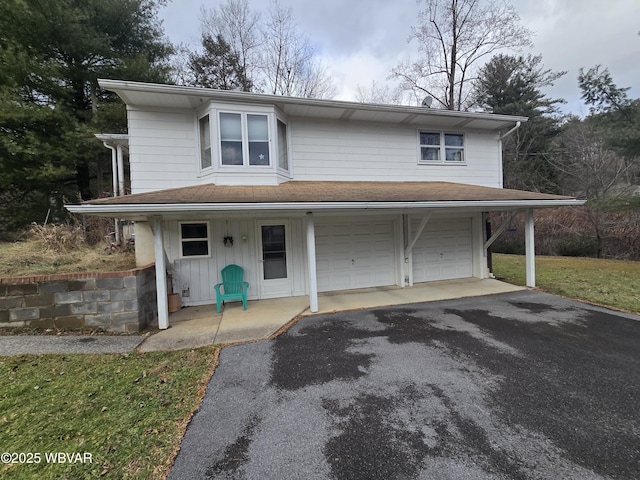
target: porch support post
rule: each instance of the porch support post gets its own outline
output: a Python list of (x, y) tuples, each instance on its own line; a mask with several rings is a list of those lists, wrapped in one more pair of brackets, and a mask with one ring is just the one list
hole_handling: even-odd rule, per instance
[(526, 286), (531, 287), (535, 287), (535, 257), (534, 224), (533, 209), (527, 209), (525, 217), (525, 239), (526, 261)]
[(168, 316), (168, 291), (166, 275), (166, 262), (164, 250), (163, 232), (162, 223), (162, 218), (155, 215), (152, 219), (152, 225), (154, 240), (155, 268), (156, 278), (157, 303), (158, 311), (158, 325), (159, 329), (166, 329), (169, 327)]
[(315, 229), (313, 213), (311, 212), (307, 212), (306, 221), (307, 229), (307, 254), (309, 278), (309, 289), (310, 311), (314, 313), (318, 312), (318, 291), (317, 284), (316, 261), (315, 236)]

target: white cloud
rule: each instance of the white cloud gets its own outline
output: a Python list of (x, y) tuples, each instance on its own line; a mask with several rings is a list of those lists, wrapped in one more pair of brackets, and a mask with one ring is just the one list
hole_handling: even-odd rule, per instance
[[(533, 54), (541, 54), (546, 67), (556, 71), (565, 70), (569, 72), (546, 92), (551, 96), (564, 98), (569, 102), (564, 110), (579, 114), (587, 111), (580, 103), (577, 76), (580, 67), (588, 68), (598, 64), (608, 68), (618, 86), (631, 86), (630, 95), (635, 98), (640, 97), (638, 81), (640, 77), (640, 22), (640, 2), (636, 0), (543, 0), (511, 0), (525, 26), (535, 31)], [(320, 2), (309, 2), (305, 0), (280, 0), (283, 5), (291, 4), (298, 24), (308, 36), (334, 75), (339, 99), (353, 100), (357, 85), (369, 86), (373, 80), (383, 85), (392, 68), (412, 51), (411, 56), (415, 58), (415, 45), (407, 43), (411, 27), (415, 25), (418, 7), (414, 0), (324, 0)], [(193, 0), (176, 0), (161, 11), (166, 33), (173, 42), (185, 42), (195, 46), (199, 40), (199, 12), (202, 2)], [(249, 4), (256, 9), (266, 11), (270, 0), (254, 0)], [(219, 2), (209, 1), (203, 3), (207, 9), (215, 7)]]

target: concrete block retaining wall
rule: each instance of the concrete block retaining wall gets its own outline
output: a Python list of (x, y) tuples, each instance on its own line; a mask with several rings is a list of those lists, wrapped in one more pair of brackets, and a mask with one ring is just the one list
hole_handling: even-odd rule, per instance
[(29, 326), (41, 328), (90, 329), (98, 328), (112, 332), (136, 332), (145, 328), (157, 315), (155, 265), (151, 265), (126, 271), (81, 273), (0, 278), (0, 327), (20, 327)]

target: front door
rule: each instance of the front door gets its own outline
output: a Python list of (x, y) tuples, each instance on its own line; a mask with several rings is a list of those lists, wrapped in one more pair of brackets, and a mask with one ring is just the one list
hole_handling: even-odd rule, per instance
[(260, 292), (260, 299), (291, 296), (291, 284), (289, 246), (288, 223), (284, 221), (258, 221)]

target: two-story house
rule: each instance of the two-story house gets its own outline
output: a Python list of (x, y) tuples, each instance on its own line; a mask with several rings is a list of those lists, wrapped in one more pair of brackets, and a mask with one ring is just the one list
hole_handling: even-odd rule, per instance
[(220, 281), (220, 269), (232, 263), (242, 266), (250, 286), (249, 300), (308, 295), (311, 311), (317, 311), (318, 292), (396, 285), (403, 287), (419, 282), (470, 277), (488, 278), (486, 250), (501, 231), (487, 238), (484, 215), (493, 211), (526, 211), (527, 284), (535, 285), (532, 209), (581, 204), (573, 198), (502, 189), (501, 139), (515, 131), (527, 118), (416, 107), (295, 98), (242, 92), (108, 80), (99, 81), (102, 87), (117, 93), (127, 105), (131, 195), (95, 200), (67, 207), (74, 212), (108, 216), (135, 221), (137, 263), (156, 262), (159, 326), (167, 328), (167, 272), (186, 306), (215, 303), (214, 284)]

